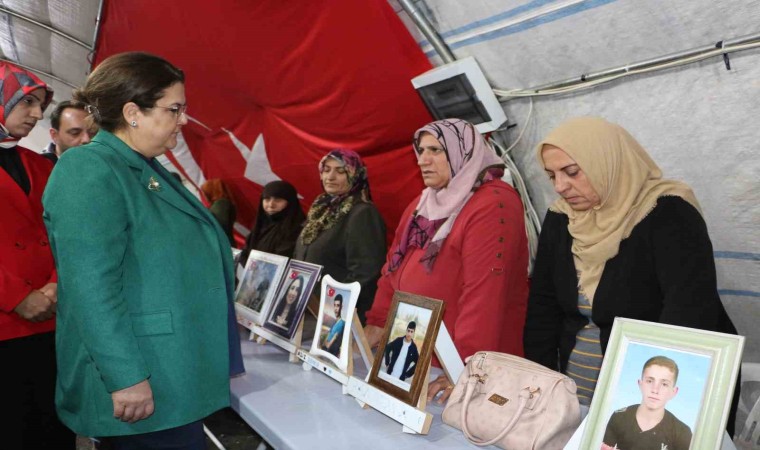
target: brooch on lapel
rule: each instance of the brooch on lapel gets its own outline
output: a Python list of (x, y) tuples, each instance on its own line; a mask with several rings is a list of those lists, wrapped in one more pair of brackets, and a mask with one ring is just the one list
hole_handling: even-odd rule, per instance
[(151, 176), (147, 187), (149, 190), (157, 192), (161, 191), (161, 187), (159, 182), (152, 176)]

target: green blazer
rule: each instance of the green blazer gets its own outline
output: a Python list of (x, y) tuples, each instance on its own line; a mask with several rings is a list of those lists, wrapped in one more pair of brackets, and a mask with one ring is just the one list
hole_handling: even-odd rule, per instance
[[(43, 195), (44, 218), (58, 271), (56, 408), (61, 421), (78, 434), (88, 436), (108, 436), (138, 434), (180, 426), (200, 419), (229, 404), (228, 302), (233, 301), (233, 261), (227, 237), (206, 208), (162, 167), (156, 172), (146, 160), (111, 133), (101, 130), (90, 144), (69, 150), (60, 158)], [(114, 419), (111, 392), (131, 386), (148, 378), (154, 395), (155, 411), (149, 418), (130, 424)]]

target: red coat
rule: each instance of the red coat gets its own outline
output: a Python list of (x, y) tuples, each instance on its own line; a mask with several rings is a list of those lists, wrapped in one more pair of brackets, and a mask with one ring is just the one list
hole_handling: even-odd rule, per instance
[(53, 165), (49, 160), (27, 149), (16, 146), (30, 181), (31, 189), (28, 197), (5, 170), (0, 169), (0, 341), (50, 331), (55, 328), (55, 317), (44, 322), (34, 323), (23, 319), (12, 310), (34, 289), (38, 289), (50, 282), (56, 282), (56, 275), (54, 262), (42, 216), (43, 212), (41, 198)]
[[(389, 274), (387, 260), (383, 269), (372, 309), (367, 314), (367, 324), (384, 327), (394, 290), (399, 290), (442, 300), (446, 303), (443, 320), (452, 337), (459, 354), (463, 359), (481, 350), (498, 351), (523, 356), (523, 333), (528, 292), (528, 247), (522, 205), (517, 192), (504, 182), (497, 180), (482, 185), (469, 200), (458, 216), (436, 259), (431, 273), (427, 273), (423, 264), (419, 262), (425, 251), (414, 247), (408, 251), (398, 270)], [(391, 251), (396, 249), (403, 231), (419, 200), (419, 196), (406, 209), (397, 229)]]

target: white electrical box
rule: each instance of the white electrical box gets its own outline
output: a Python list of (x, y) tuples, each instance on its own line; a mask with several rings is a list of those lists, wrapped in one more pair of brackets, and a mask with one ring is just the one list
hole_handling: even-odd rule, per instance
[(412, 84), (435, 119), (456, 118), (466, 120), (474, 124), (480, 133), (486, 133), (497, 129), (505, 123), (507, 118), (492, 89), (475, 59), (471, 56), (463, 59), (434, 68), (412, 79)]

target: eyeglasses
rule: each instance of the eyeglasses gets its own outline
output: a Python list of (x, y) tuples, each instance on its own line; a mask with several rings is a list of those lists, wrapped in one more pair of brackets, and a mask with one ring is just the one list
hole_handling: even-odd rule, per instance
[(154, 105), (154, 108), (159, 108), (167, 110), (171, 112), (178, 119), (183, 114), (187, 114), (187, 110), (188, 106), (187, 104), (181, 104), (179, 105), (166, 106)]

